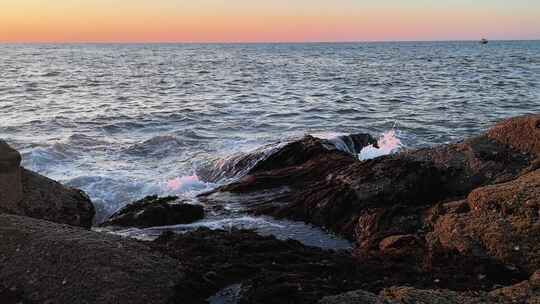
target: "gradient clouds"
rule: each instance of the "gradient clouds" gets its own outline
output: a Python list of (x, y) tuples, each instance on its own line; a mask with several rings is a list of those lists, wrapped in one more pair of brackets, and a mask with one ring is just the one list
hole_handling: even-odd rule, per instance
[(2, 3), (0, 13), (0, 41), (11, 42), (209, 42), (326, 41), (435, 40), (478, 39), (483, 36), (493, 39), (540, 39), (540, 1), (536, 0), (372, 0), (278, 0), (266, 1), (244, 0), (87, 0), (58, 0), (50, 1), (34, 0), (0, 0), (8, 3)]

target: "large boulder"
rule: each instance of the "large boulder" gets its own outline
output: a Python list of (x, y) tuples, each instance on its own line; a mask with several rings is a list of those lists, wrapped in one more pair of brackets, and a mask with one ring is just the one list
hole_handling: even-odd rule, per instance
[(55, 181), (31, 171), (20, 167), (21, 157), (19, 153), (4, 142), (0, 140), (0, 211), (3, 212), (27, 216), (62, 223), (89, 228), (92, 224), (95, 212), (94, 207), (87, 195), (83, 191), (64, 186)]
[(20, 166), (21, 160), (21, 156), (19, 152), (12, 148), (4, 141), (0, 139), (0, 210), (17, 210), (17, 204), (22, 198), (21, 170)]
[(511, 147), (524, 153), (532, 154), (540, 158), (540, 114), (536, 114), (534, 115), (529, 115), (512, 118), (503, 121), (497, 124), (486, 133), (488, 137), (498, 142), (511, 146)]
[(433, 230), (427, 237), (432, 247), (447, 250), (455, 250), (463, 255), (494, 259), (505, 264), (509, 268), (517, 268), (530, 274), (540, 267), (540, 170), (535, 170), (512, 181), (505, 183), (477, 188), (469, 194), (466, 201), (468, 208), (468, 212), (451, 212), (442, 215), (435, 220)]
[(215, 182), (235, 178), (239, 178), (244, 176), (266, 171), (301, 165), (308, 161), (314, 157), (336, 153), (348, 156), (348, 158), (355, 158), (363, 148), (369, 145), (377, 146), (377, 141), (370, 134), (359, 134), (344, 135), (329, 139), (323, 139), (307, 135), (298, 140), (280, 142), (264, 146), (248, 153), (238, 153), (223, 159), (219, 159), (215, 161), (208, 166), (199, 168), (197, 174), (203, 181)]
[(24, 299), (37, 303), (167, 303), (174, 295), (174, 285), (183, 278), (176, 261), (152, 250), (140, 242), (108, 234), (93, 232), (81, 228), (13, 215), (2, 214), (0, 218), (0, 284), (12, 293), (6, 295)]
[(109, 217), (110, 218), (100, 225), (103, 226), (139, 227), (140, 228), (191, 223), (204, 218), (204, 209), (202, 205), (190, 204), (180, 200), (178, 197), (172, 196), (159, 198), (156, 196), (149, 196), (127, 205)]
[[(366, 244), (376, 247), (383, 238), (393, 235), (413, 234), (422, 228), (421, 214), (428, 208), (440, 202), (463, 198), (473, 189), (482, 186), (512, 180), (529, 168), (536, 156), (513, 148), (484, 134), (455, 144), (404, 152), (362, 162), (350, 154), (336, 149), (324, 149), (325, 142), (309, 136), (288, 145), (269, 156), (250, 170), (247, 175), (210, 193), (203, 194), (200, 198), (215, 202), (233, 200), (243, 204), (250, 212), (305, 221), (327, 228), (352, 239), (357, 238), (361, 244), (367, 236), (362, 234), (363, 229), (356, 229), (363, 216), (384, 213), (377, 218), (389, 223), (400, 222), (404, 225), (387, 225), (383, 223), (378, 226), (393, 227), (391, 231), (379, 230)], [(530, 134), (529, 141), (535, 141), (534, 134)], [(401, 217), (394, 220), (389, 214)]]

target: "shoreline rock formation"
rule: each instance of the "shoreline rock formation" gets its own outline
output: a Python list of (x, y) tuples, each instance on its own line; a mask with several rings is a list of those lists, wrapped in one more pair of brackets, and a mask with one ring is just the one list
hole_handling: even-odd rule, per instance
[(81, 190), (66, 187), (55, 181), (46, 177), (21, 167), (21, 158), (20, 153), (12, 148), (5, 141), (0, 141), (0, 211), (20, 215), (41, 219), (49, 220), (54, 222), (90, 228), (95, 214), (94, 206), (88, 196)]
[[(42, 220), (86, 226), (90, 211), (80, 193), (21, 168), (22, 199), (16, 204), (20, 215), (0, 215), (0, 302), (23, 301), (29, 303), (51, 300), (55, 303), (132, 303), (135, 298), (142, 303), (207, 303), (208, 298), (224, 288), (235, 286), (235, 303), (388, 303), (467, 303), (540, 303), (540, 114), (507, 119), (480, 135), (457, 143), (403, 152), (361, 162), (352, 152), (373, 143), (374, 139), (368, 135), (359, 136), (343, 150), (327, 140), (306, 136), (300, 140), (263, 149), (252, 155), (239, 155), (206, 172), (207, 180), (238, 178), (198, 198), (206, 207), (218, 209), (226, 203), (240, 204), (250, 213), (308, 222), (354, 241), (356, 247), (351, 251), (336, 251), (310, 247), (294, 241), (259, 235), (253, 231), (232, 229), (228, 231), (200, 229), (180, 234), (166, 232), (153, 242), (143, 242)], [(202, 206), (185, 206), (175, 198), (150, 197), (128, 206), (112, 217), (109, 223), (127, 227), (144, 227), (201, 219)], [(28, 207), (37, 200), (37, 211)], [(181, 205), (177, 211), (170, 203)]]
[(172, 196), (159, 198), (156, 196), (149, 196), (125, 206), (113, 214), (104, 222), (100, 226), (134, 227), (143, 228), (147, 227), (164, 226), (191, 223), (204, 218), (204, 210), (203, 205), (191, 204), (181, 200), (177, 196)]
[(20, 171), (21, 156), (19, 152), (12, 148), (4, 141), (0, 139), (0, 209), (9, 210), (14, 210), (17, 208), (17, 204), (22, 198), (21, 169)]

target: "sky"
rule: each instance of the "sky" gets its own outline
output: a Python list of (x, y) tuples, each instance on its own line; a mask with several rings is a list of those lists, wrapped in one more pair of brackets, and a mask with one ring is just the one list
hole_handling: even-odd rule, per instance
[(483, 37), (491, 39), (540, 39), (540, 0), (221, 0), (0, 0), (0, 42), (303, 42), (368, 41), (472, 40), (477, 40)]

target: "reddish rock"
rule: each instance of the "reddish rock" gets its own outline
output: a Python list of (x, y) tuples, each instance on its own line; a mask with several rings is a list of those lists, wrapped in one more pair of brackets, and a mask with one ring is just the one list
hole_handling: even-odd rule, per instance
[(503, 263), (509, 267), (518, 268), (530, 274), (540, 267), (540, 216), (539, 212), (540, 200), (540, 170), (536, 170), (510, 182), (478, 188), (471, 192), (467, 199), (471, 211), (464, 213), (449, 213), (438, 218), (431, 233), (428, 237), (433, 247), (440, 246), (446, 250), (456, 250), (464, 255), (491, 258)]
[(530, 115), (512, 118), (502, 121), (488, 131), (487, 136), (496, 141), (508, 145), (521, 152), (535, 155), (535, 156), (540, 157), (540, 114), (536, 114), (534, 115)]

